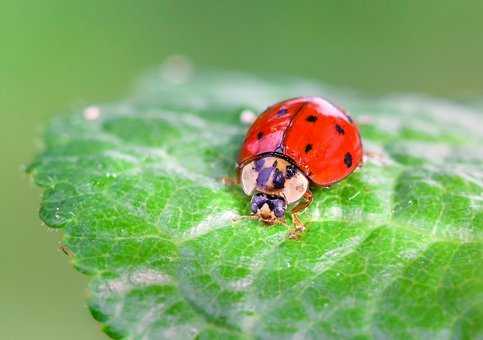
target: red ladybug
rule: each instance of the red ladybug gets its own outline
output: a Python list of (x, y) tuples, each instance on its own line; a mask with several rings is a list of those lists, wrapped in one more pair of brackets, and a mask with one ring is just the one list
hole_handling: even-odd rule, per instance
[(267, 223), (272, 224), (283, 220), (288, 205), (299, 202), (291, 211), (295, 229), (290, 236), (297, 237), (304, 228), (297, 214), (306, 208), (312, 201), (312, 195), (309, 187), (310, 181), (313, 185), (327, 187), (345, 178), (361, 165), (363, 153), (360, 135), (357, 127), (348, 114), (323, 98), (315, 97), (300, 97), (280, 102), (270, 107), (259, 116), (248, 131), (241, 149), (238, 162), (239, 178), (243, 191), (248, 195), (252, 195), (251, 204), (251, 212), (257, 218)]

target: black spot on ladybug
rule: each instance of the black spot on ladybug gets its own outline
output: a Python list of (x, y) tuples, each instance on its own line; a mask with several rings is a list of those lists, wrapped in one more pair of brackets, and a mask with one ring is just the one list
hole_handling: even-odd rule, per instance
[(312, 144), (307, 144), (305, 148), (305, 153), (307, 153), (311, 151), (312, 149)]
[(285, 108), (281, 108), (277, 113), (278, 116), (280, 116), (284, 115), (289, 111)]
[(273, 181), (272, 181), (275, 188), (280, 189), (284, 187), (285, 182), (285, 178), (283, 174), (280, 170), (276, 168), (273, 177)]
[(344, 130), (340, 125), (336, 124), (335, 127), (338, 134), (341, 135), (345, 134), (345, 131)]
[(350, 168), (352, 165), (352, 155), (348, 152), (347, 152), (344, 157), (344, 162), (347, 168)]
[(257, 139), (259, 140), (264, 136), (263, 131), (262, 133), (261, 131), (257, 133)]
[(288, 164), (286, 168), (286, 175), (287, 179), (289, 179), (295, 175), (297, 171), (296, 167), (292, 164)]
[(306, 117), (306, 121), (313, 123), (317, 121), (317, 117), (314, 115), (310, 115)]

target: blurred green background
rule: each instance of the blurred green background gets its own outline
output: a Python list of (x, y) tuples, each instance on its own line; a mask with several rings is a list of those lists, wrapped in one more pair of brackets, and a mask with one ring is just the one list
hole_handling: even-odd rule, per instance
[(266, 74), (283, 74), (315, 78), (332, 85), (354, 88), (367, 93), (413, 92), (458, 98), (481, 96), (483, 89), (483, 46), (482, 1), (174, 1), (125, 1), (115, 0), (54, 1), (0, 1), (0, 56), (1, 174), (0, 299), (0, 339), (93, 339), (105, 337), (90, 316), (84, 302), (87, 279), (72, 269), (66, 256), (57, 249), (61, 234), (47, 231), (38, 218), (39, 194), (21, 170), (39, 149), (41, 132), (50, 117), (90, 103), (116, 100), (126, 94), (136, 76), (174, 54), (186, 55), (197, 67), (207, 66)]

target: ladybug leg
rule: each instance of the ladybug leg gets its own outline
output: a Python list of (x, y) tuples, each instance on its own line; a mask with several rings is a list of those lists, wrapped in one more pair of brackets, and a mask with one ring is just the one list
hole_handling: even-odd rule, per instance
[(304, 224), (301, 221), (297, 214), (292, 214), (292, 219), (294, 226), (294, 228), (293, 229), (289, 231), (289, 233), (288, 237), (291, 239), (299, 239), (300, 235), (304, 232), (305, 228)]
[(311, 204), (313, 200), (313, 196), (310, 190), (307, 190), (303, 197), (304, 200), (300, 202), (292, 209), (291, 214), (294, 227), (289, 233), (289, 239), (298, 239), (303, 231), (305, 230), (305, 227), (301, 220), (300, 221), (299, 215)]
[(313, 200), (313, 196), (312, 192), (309, 189), (304, 193), (303, 198), (304, 200), (300, 202), (292, 209), (291, 213), (294, 214), (300, 213), (304, 211), (312, 202)]
[(234, 177), (231, 177), (225, 176), (221, 178), (221, 182), (225, 185), (230, 186), (235, 185), (239, 185), (240, 183), (240, 179), (238, 176)]

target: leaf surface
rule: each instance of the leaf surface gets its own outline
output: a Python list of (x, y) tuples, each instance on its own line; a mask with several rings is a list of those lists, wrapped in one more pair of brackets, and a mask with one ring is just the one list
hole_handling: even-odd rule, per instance
[[(482, 204), (483, 160), (481, 113), (477, 107), (418, 97), (367, 98), (295, 79), (265, 80), (242, 74), (209, 72), (191, 75), (190, 79), (175, 79), (164, 72), (155, 72), (143, 80), (129, 100), (91, 108), (53, 121), (45, 135), (45, 150), (29, 168), (39, 186), (45, 189), (39, 215), (50, 227), (63, 229), (65, 245), (72, 251), (75, 268), (91, 276), (89, 305), (94, 317), (104, 324), (105, 332), (113, 337), (146, 338), (372, 338), (473, 338), (483, 336), (483, 250), (482, 246), (483, 214)], [(287, 226), (267, 227), (258, 222), (241, 218), (249, 213), (249, 200), (238, 187), (223, 187), (219, 178), (234, 175), (237, 152), (248, 127), (239, 119), (244, 111), (260, 112), (275, 101), (301, 95), (320, 95), (346, 106), (360, 126), (365, 148), (371, 152), (362, 169), (329, 189), (314, 189), (314, 202), (302, 217), (308, 229), (299, 241), (287, 239)]]

